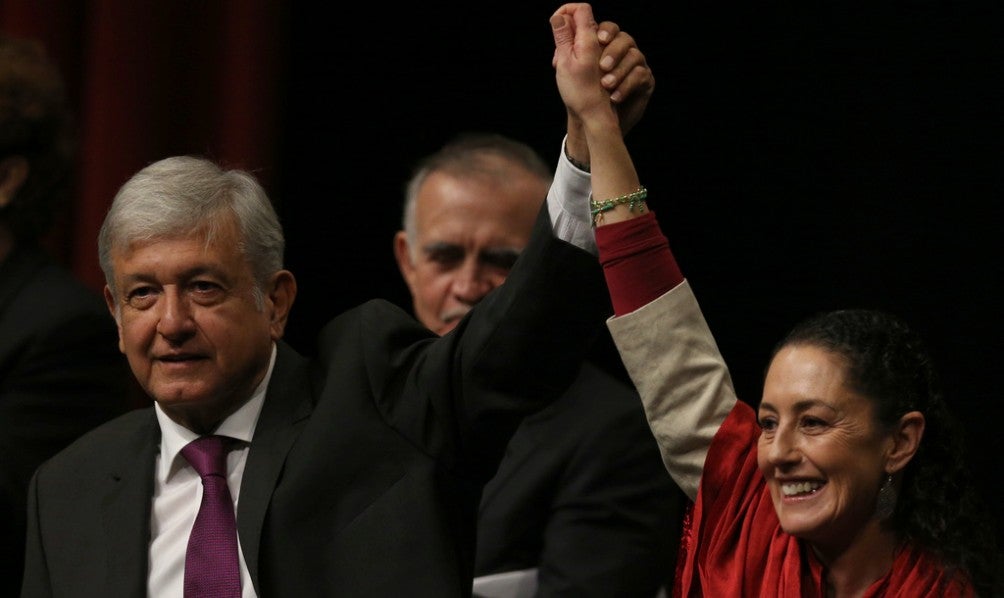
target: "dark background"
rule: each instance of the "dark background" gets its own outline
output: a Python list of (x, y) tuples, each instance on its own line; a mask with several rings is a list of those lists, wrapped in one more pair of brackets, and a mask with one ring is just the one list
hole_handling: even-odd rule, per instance
[[(987, 3), (911, 2), (863, 4), (813, 3), (814, 7), (762, 4), (743, 8), (651, 2), (593, 3), (597, 20), (612, 19), (635, 36), (656, 76), (656, 90), (644, 120), (628, 137), (643, 184), (732, 370), (740, 397), (755, 404), (770, 348), (794, 322), (813, 312), (840, 307), (878, 307), (900, 313), (924, 333), (941, 367), (949, 399), (966, 423), (973, 467), (989, 493), (1001, 450), (999, 377), (1002, 353), (998, 290), (1001, 280), (1002, 58), (998, 9)], [(292, 69), (283, 127), (282, 183), (275, 192), (289, 237), (288, 261), (301, 286), (288, 337), (307, 351), (317, 326), (327, 317), (368, 298), (381, 296), (410, 305), (391, 253), (391, 237), (399, 227), (402, 186), (412, 162), (464, 129), (495, 130), (528, 142), (554, 164), (564, 130), (563, 109), (553, 81), (548, 6), (532, 8), (472, 2), (452, 11), (404, 7), (359, 26), (343, 28), (304, 12), (292, 16)]]

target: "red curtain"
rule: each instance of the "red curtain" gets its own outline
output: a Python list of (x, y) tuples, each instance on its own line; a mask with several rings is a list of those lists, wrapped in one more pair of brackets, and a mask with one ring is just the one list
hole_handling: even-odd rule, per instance
[(82, 281), (99, 291), (104, 281), (97, 259), (96, 239), (103, 217), (118, 187), (146, 164), (171, 155), (192, 154), (207, 156), (226, 165), (253, 171), (269, 191), (275, 181), (275, 155), (283, 45), (284, 18), (278, 0), (181, 1), (91, 0), (66, 1), (0, 0), (0, 32), (41, 40), (64, 74), (79, 133), (77, 188), (67, 215), (50, 237), (49, 246)]

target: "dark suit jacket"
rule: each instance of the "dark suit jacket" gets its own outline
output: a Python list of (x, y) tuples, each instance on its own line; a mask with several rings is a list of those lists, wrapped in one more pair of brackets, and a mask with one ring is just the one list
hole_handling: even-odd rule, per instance
[[(317, 363), (310, 363), (282, 343), (245, 467), (237, 516), (242, 548), (259, 596), (470, 596), (473, 565), (475, 516), (482, 486), (495, 472), (505, 446), (521, 418), (557, 397), (571, 382), (585, 350), (605, 317), (602, 280), (595, 258), (552, 237), (544, 211), (529, 247), (503, 286), (475, 308), (454, 332), (438, 339), (399, 308), (382, 301), (369, 302), (333, 320), (321, 333)], [(29, 497), (28, 552), (23, 596), (145, 596), (153, 467), (160, 433), (151, 409), (127, 415), (87, 435), (38, 470)]]
[(33, 472), (43, 462), (85, 432), (127, 410), (126, 387), (130, 376), (125, 359), (117, 350), (115, 324), (100, 296), (83, 286), (39, 248), (20, 247), (0, 263), (0, 596), (16, 596), (21, 584), (25, 536), (25, 508), (28, 484)]
[(572, 387), (550, 406), (526, 418), (510, 442), (497, 475), (486, 485), (480, 509), (475, 574), (482, 575), (538, 567), (537, 596), (653, 598), (673, 570), (684, 496), (666, 470), (637, 393), (627, 382), (587, 361)]

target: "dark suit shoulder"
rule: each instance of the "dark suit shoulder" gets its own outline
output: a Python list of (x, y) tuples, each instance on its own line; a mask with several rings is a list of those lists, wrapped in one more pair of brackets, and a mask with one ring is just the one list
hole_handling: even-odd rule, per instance
[(480, 575), (530, 567), (540, 567), (539, 588), (543, 595), (573, 592), (584, 596), (651, 596), (672, 570), (674, 542), (681, 509), (679, 494), (662, 463), (658, 446), (648, 426), (641, 400), (633, 387), (605, 370), (585, 361), (573, 384), (551, 405), (524, 420), (511, 441), (496, 476), (485, 488), (480, 514), (476, 573)]
[(384, 316), (412, 318), (399, 306), (389, 301), (382, 299), (370, 299), (358, 305), (339, 314), (331, 319), (324, 328), (326, 329), (339, 324), (343, 324), (347, 321), (359, 318), (368, 318)]
[(117, 357), (116, 332), (115, 322), (100, 296), (83, 285), (62, 268), (43, 257), (30, 255), (18, 255), (13, 264), (5, 262), (0, 282), (0, 361), (14, 360), (25, 361), (36, 358), (27, 352), (32, 351), (51, 353), (51, 367), (69, 362), (64, 355), (96, 364), (111, 360), (114, 367), (124, 366), (124, 359)]
[(156, 446), (159, 442), (159, 429), (152, 406), (133, 410), (104, 423), (85, 433), (43, 464), (41, 468), (59, 475), (80, 476), (90, 476), (96, 465), (103, 467), (121, 458), (134, 458), (137, 451), (149, 446)]
[[(587, 362), (583, 366), (572, 385), (551, 404), (524, 419), (510, 443), (499, 473), (503, 479), (508, 475), (524, 476), (526, 471), (536, 471), (541, 478), (550, 477), (553, 481), (578, 469), (594, 472), (601, 467), (620, 469), (624, 463), (638, 459), (650, 464), (652, 471), (659, 473), (663, 468), (656, 444), (648, 426), (641, 401), (633, 387)], [(498, 476), (489, 486), (488, 496), (498, 481)], [(544, 469), (549, 472), (547, 476), (539, 475)]]
[(397, 345), (435, 336), (398, 305), (382, 299), (372, 299), (334, 317), (323, 326), (318, 337), (318, 346), (321, 359), (329, 358), (333, 352), (347, 344), (353, 347), (358, 347), (360, 343), (377, 345), (382, 347), (393, 341)]
[(391, 381), (393, 371), (399, 374), (407, 372), (408, 368), (427, 346), (439, 338), (401, 308), (385, 300), (375, 299), (366, 302), (335, 317), (322, 328), (318, 336), (318, 365), (330, 375), (332, 368), (337, 369), (342, 377), (366, 373), (370, 390), (374, 398), (401, 393), (401, 380)]
[(553, 403), (538, 413), (527, 418), (525, 425), (530, 426), (546, 425), (550, 427), (561, 422), (562, 427), (574, 429), (573, 437), (577, 438), (576, 444), (588, 444), (587, 438), (599, 435), (604, 436), (611, 433), (622, 434), (625, 427), (636, 430), (643, 429), (647, 431), (648, 427), (640, 397), (632, 386), (590, 363), (586, 362), (571, 386)]
[(30, 321), (58, 321), (78, 315), (100, 315), (108, 320), (112, 319), (104, 302), (99, 294), (81, 283), (64, 268), (54, 262), (39, 250), (23, 250), (11, 256), (3, 268), (3, 281), (0, 285), (0, 312), (15, 314)]

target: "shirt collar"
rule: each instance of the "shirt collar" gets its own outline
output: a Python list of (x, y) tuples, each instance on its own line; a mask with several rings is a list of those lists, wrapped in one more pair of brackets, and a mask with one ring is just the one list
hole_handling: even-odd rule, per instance
[[(266, 392), (276, 360), (277, 348), (273, 342), (269, 365), (265, 375), (248, 400), (239, 409), (223, 420), (214, 433), (236, 439), (250, 444), (263, 405)], [(154, 401), (154, 407), (161, 433), (159, 476), (165, 480), (183, 465), (174, 463), (183, 447), (200, 436), (196, 433), (175, 422), (164, 412), (159, 404)]]

